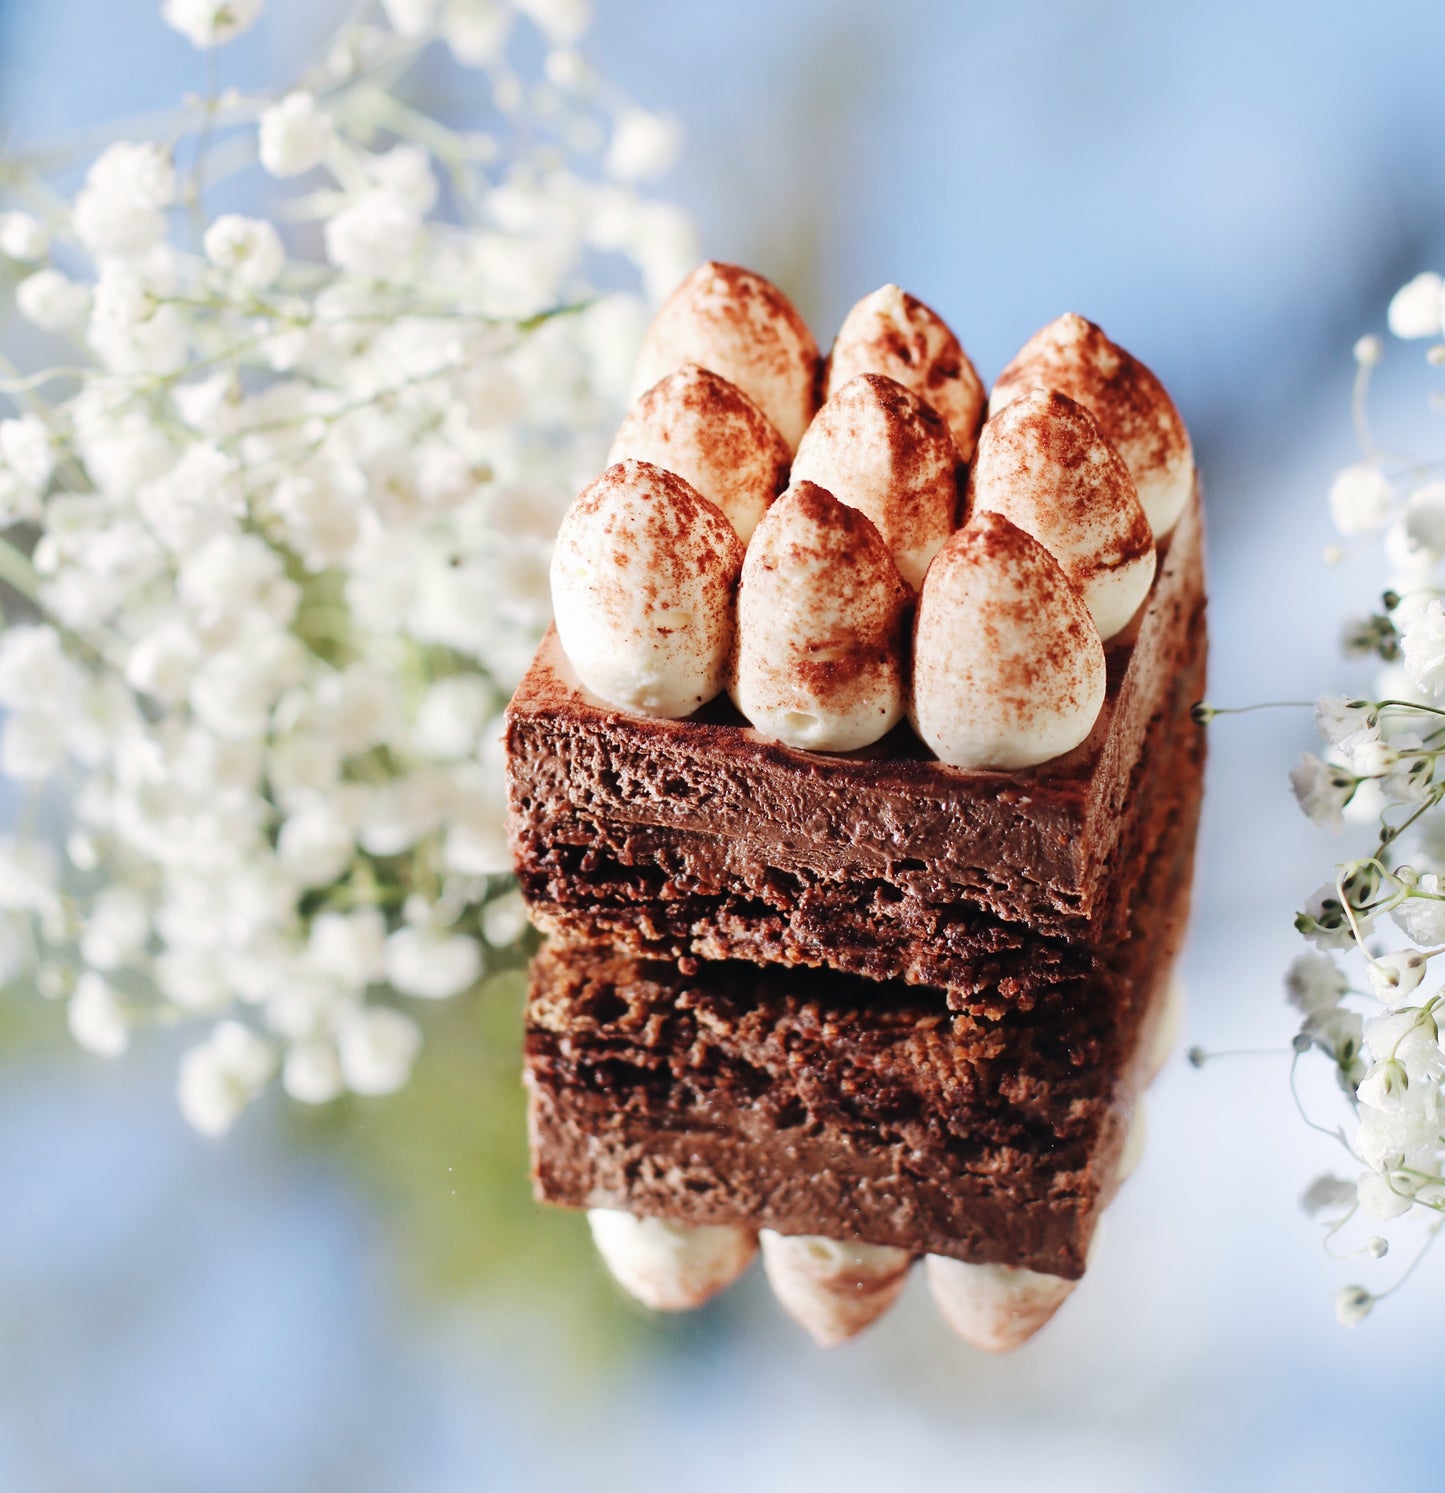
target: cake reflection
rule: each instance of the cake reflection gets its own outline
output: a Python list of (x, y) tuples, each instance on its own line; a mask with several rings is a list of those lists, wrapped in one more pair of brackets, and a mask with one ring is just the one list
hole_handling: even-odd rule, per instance
[(1134, 968), (1112, 975), (1109, 992), (1072, 990), (998, 1017), (949, 1011), (942, 991), (821, 971), (762, 968), (737, 962), (646, 961), (596, 945), (549, 945), (531, 964), (525, 1047), (534, 1187), (541, 1201), (588, 1211), (598, 1251), (622, 1288), (653, 1309), (677, 1311), (702, 1304), (744, 1272), (761, 1242), (765, 1272), (781, 1306), (823, 1346), (851, 1339), (890, 1309), (920, 1257), (941, 1316), (968, 1342), (994, 1352), (1018, 1347), (1050, 1319), (1085, 1272), (1101, 1213), (1139, 1157), (1141, 1097), (1176, 1026), (1169, 970), (1183, 910), (1159, 907), (1134, 945)]

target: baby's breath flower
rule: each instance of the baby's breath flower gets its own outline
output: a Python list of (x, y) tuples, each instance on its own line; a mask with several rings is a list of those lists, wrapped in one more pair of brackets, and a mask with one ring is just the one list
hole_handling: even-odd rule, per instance
[(1445, 883), (1437, 873), (1427, 872), (1420, 875), (1417, 882), (1391, 911), (1391, 916), (1398, 927), (1416, 944), (1427, 947), (1445, 943)]
[(475, 939), (459, 934), (446, 934), (420, 927), (403, 927), (390, 935), (386, 943), (386, 972), (390, 983), (403, 994), (429, 999), (448, 999), (471, 987), (481, 973), (481, 950)]
[(1341, 813), (1356, 790), (1358, 778), (1348, 770), (1323, 761), (1312, 753), (1305, 753), (1291, 771), (1291, 784), (1297, 800), (1308, 817), (1316, 823), (1337, 829), (1342, 826)]
[(1390, 1057), (1371, 1066), (1357, 1087), (1356, 1094), (1361, 1103), (1368, 1104), (1375, 1108), (1388, 1110), (1397, 1107), (1409, 1088), (1409, 1080), (1404, 1064)]
[(283, 1065), (282, 1083), (288, 1095), (299, 1102), (314, 1105), (329, 1103), (345, 1090), (346, 1082), (335, 1046), (331, 1042), (303, 1039), (290, 1046)]
[(1409, 540), (1435, 565), (1445, 553), (1445, 482), (1428, 482), (1413, 490), (1406, 501), (1404, 520)]
[(1341, 1008), (1316, 1012), (1307, 1018), (1300, 1032), (1329, 1056), (1335, 1064), (1340, 1081), (1353, 1094), (1368, 1070), (1361, 1053), (1364, 1024), (1360, 1014)]
[(273, 1072), (276, 1057), (272, 1046), (243, 1024), (229, 1020), (218, 1023), (208, 1038), (182, 1056), (177, 1093), (182, 1112), (195, 1129), (206, 1135), (216, 1136), (228, 1131), (243, 1110), (252, 1102)]
[[(580, 0), (387, 0), (390, 26), (345, 26), (312, 83), (261, 111), (261, 168), (283, 179), (329, 165), (336, 180), (300, 205), (320, 222), (323, 262), (298, 238), (292, 263), (272, 222), (229, 214), (213, 219), (194, 253), (193, 221), (208, 218), (206, 139), (232, 129), (238, 96), (184, 114), (166, 134), (188, 171), (183, 193), (169, 149), (145, 141), (114, 143), (92, 163), (69, 215), (65, 273), (47, 264), (48, 232), (25, 212), (0, 213), (0, 257), (21, 267), (20, 314), (94, 355), (62, 400), (0, 421), (0, 524), (36, 526), (31, 564), (44, 623), (0, 632), (0, 772), (73, 784), (66, 873), (45, 844), (0, 842), (0, 976), (44, 950), (36, 988), (65, 1002), (78, 1041), (113, 1055), (154, 1019), (215, 1022), (182, 1061), (177, 1092), (186, 1117), (206, 1134), (224, 1132), (274, 1074), (299, 1103), (393, 1091), (409, 1078), (422, 1033), (393, 1003), (461, 995), (525, 933), (525, 904), (511, 888), (497, 708), (524, 669), (548, 620), (547, 555), (558, 517), (618, 416), (651, 297), (670, 288), (695, 253), (690, 224), (668, 204), (640, 201), (627, 183), (660, 171), (675, 147), (673, 126), (627, 103), (570, 50), (588, 16)], [(435, 33), (463, 64), (488, 66), (499, 112), (547, 117), (542, 142), (513, 126), (475, 138), (434, 120), (378, 152), (397, 125), (370, 67), (398, 50), (399, 31), (421, 46)], [(202, 48), (221, 45), (256, 19), (260, 0), (165, 0), (165, 18)], [(506, 67), (507, 30), (519, 7), (546, 33), (545, 85)], [(626, 257), (644, 291), (591, 295), (585, 264), (596, 248)], [(616, 120), (610, 179), (599, 185), (595, 158), (574, 172), (568, 152), (602, 153), (602, 116)], [(427, 223), (440, 204), (439, 161), (468, 220)]]
[(112, 1059), (121, 1056), (129, 1047), (130, 1033), (123, 1007), (109, 984), (98, 974), (86, 970), (80, 977), (67, 1005), (67, 1020), (70, 1032), (79, 1045), (98, 1056)]
[(1371, 368), (1378, 364), (1383, 355), (1384, 345), (1381, 338), (1373, 333), (1359, 338), (1354, 345), (1353, 350), (1354, 359), (1361, 367)]
[(228, 213), (216, 219), (204, 236), (203, 246), (208, 259), (220, 269), (228, 273), (238, 285), (251, 290), (264, 290), (276, 281), (284, 268), (285, 252), (279, 234), (269, 222)]
[(1289, 1001), (1306, 1016), (1317, 1014), (1336, 1008), (1349, 988), (1347, 978), (1334, 959), (1323, 953), (1307, 953), (1297, 956), (1292, 962), (1285, 978)]
[(1376, 532), (1384, 526), (1394, 506), (1395, 490), (1388, 478), (1373, 463), (1361, 462), (1345, 468), (1336, 475), (1329, 492), (1329, 504), (1336, 527), (1345, 535), (1358, 535)]
[(1433, 699), (1445, 695), (1445, 605), (1435, 599), (1406, 629), (1401, 644), (1406, 672), (1412, 683)]
[(1406, 340), (1440, 336), (1445, 322), (1445, 284), (1438, 273), (1423, 271), (1397, 292), (1390, 302), (1387, 319), (1390, 330), (1396, 336)]
[(675, 163), (681, 149), (681, 130), (675, 119), (631, 107), (620, 114), (614, 124), (612, 139), (607, 152), (605, 166), (610, 175), (621, 181), (654, 180), (667, 174)]
[(251, 27), (262, 12), (264, 0), (165, 0), (161, 11), (167, 23), (187, 37), (196, 49), (209, 49), (225, 44)]
[(525, 932), (528, 925), (528, 916), (526, 906), (519, 892), (514, 890), (486, 904), (482, 917), (482, 933), (487, 942), (495, 947), (504, 948), (513, 945)]
[(0, 213), (0, 254), (14, 261), (34, 263), (43, 259), (49, 247), (49, 236), (43, 225), (29, 213), (18, 211)]
[(377, 1006), (348, 1012), (341, 1018), (337, 1033), (337, 1050), (340, 1069), (347, 1087), (358, 1094), (380, 1095), (394, 1092), (406, 1083), (421, 1046), (421, 1031), (414, 1021), (392, 1008)]
[(334, 139), (334, 128), (328, 115), (320, 109), (313, 94), (303, 91), (296, 91), (289, 94), (278, 104), (264, 111), (260, 118), (259, 151), (262, 167), (273, 176), (287, 178), (303, 174), (317, 166), (325, 159)]
[(418, 37), (433, 28), (442, 0), (382, 0), (382, 6), (388, 20), (398, 34), (408, 37)]
[(1423, 951), (1413, 949), (1405, 951), (1383, 954), (1369, 962), (1366, 973), (1372, 991), (1381, 1001), (1392, 1007), (1399, 1006), (1421, 984), (1427, 969), (1429, 956)]
[(1367, 1172), (1361, 1175), (1357, 1187), (1360, 1209), (1369, 1216), (1378, 1220), (1387, 1221), (1402, 1215), (1410, 1210), (1414, 1203), (1413, 1190), (1409, 1178), (1402, 1172), (1387, 1173)]
[[(512, 12), (497, 0), (447, 0), (440, 17), (440, 33), (459, 63), (471, 67), (490, 67), (501, 63), (512, 24)], [(550, 55), (547, 76), (551, 79)]]
[(57, 269), (44, 268), (29, 276), (18, 285), (15, 292), (17, 308), (25, 319), (42, 330), (50, 332), (72, 332), (84, 323), (89, 313), (91, 295), (88, 287), (73, 281)]
[(329, 220), (325, 227), (325, 242), (328, 258), (338, 268), (363, 278), (380, 280), (396, 274), (417, 249), (420, 239), (420, 219), (404, 201), (389, 189), (377, 188), (363, 194), (348, 207)]
[(169, 154), (157, 145), (120, 142), (109, 147), (91, 167), (72, 214), (73, 227), (82, 244), (96, 254), (135, 259), (156, 247), (166, 235), (167, 223), (164, 211), (175, 201), (176, 177)]
[(1316, 728), (1325, 741), (1334, 746), (1341, 746), (1359, 733), (1376, 728), (1376, 713), (1370, 701), (1338, 695), (1321, 697), (1316, 703), (1314, 716)]

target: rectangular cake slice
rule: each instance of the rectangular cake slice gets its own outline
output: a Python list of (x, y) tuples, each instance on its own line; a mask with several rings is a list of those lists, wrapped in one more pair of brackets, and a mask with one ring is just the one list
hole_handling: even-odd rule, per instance
[(533, 964), (526, 1045), (534, 1178), (542, 1200), (576, 1207), (617, 1209), (692, 1224), (732, 1224), (883, 1244), (980, 1263), (999, 1263), (1072, 1279), (1080, 1276), (1097, 1216), (1112, 1192), (1131, 1106), (1148, 1074), (1165, 991), (1187, 917), (1202, 751), (1196, 733), (1159, 763), (1158, 831), (1144, 868), (1148, 887), (1121, 937), (1084, 982), (1043, 990), (1029, 1010), (1005, 1003), (996, 1017), (950, 1011), (944, 991), (898, 982), (882, 984), (825, 970), (759, 969), (737, 962), (703, 962), (688, 969), (595, 946), (552, 944)]
[(1108, 649), (1109, 691), (1095, 731), (1075, 752), (1040, 767), (1013, 772), (963, 771), (934, 761), (905, 725), (867, 751), (843, 755), (803, 752), (766, 740), (740, 720), (723, 699), (685, 720), (652, 719), (611, 710), (581, 689), (551, 634), (510, 706), (507, 733), (512, 843), (522, 887), (538, 925), (567, 942), (598, 941), (643, 958), (735, 960), (833, 969), (942, 989), (953, 1007), (995, 1012), (1071, 986), (1077, 998), (1088, 986), (1101, 954), (1125, 927), (1158, 821), (1162, 766), (1191, 727), (1187, 709), (1202, 694), (1205, 650), (1202, 537), (1198, 494), (1163, 549), (1155, 584), (1138, 622)]

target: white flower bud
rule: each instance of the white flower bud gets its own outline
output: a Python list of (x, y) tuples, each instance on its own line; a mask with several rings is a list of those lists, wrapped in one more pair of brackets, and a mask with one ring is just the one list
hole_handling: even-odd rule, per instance
[(116, 1058), (125, 1052), (129, 1044), (129, 1030), (123, 1007), (110, 985), (97, 974), (87, 971), (81, 974), (67, 1008), (67, 1021), (72, 1036), (81, 1047), (101, 1057)]
[(262, 12), (264, 0), (164, 0), (162, 14), (165, 21), (189, 40), (195, 48), (204, 50), (226, 44), (250, 28)]
[(475, 939), (461, 934), (446, 934), (422, 927), (408, 927), (396, 930), (386, 941), (386, 972), (391, 984), (402, 994), (428, 999), (446, 999), (462, 993), (475, 983), (482, 970), (482, 951)]
[(449, 0), (442, 12), (438, 29), (459, 64), (470, 67), (489, 67), (502, 62), (512, 22), (512, 13), (496, 0)]
[(1417, 949), (1385, 954), (1371, 961), (1367, 967), (1367, 977), (1374, 994), (1390, 1007), (1399, 1007), (1421, 983), (1427, 970), (1428, 956)]
[(178, 1082), (178, 1098), (183, 1115), (195, 1129), (206, 1135), (219, 1135), (227, 1131), (269, 1078), (275, 1064), (272, 1046), (238, 1021), (221, 1021), (206, 1041), (188, 1051), (181, 1059)]
[(1396, 1059), (1388, 1058), (1373, 1065), (1357, 1087), (1356, 1094), (1361, 1103), (1380, 1109), (1391, 1109), (1400, 1106), (1409, 1087), (1409, 1080), (1404, 1065)]
[(118, 142), (110, 146), (89, 169), (85, 186), (75, 200), (71, 222), (82, 243), (95, 254), (130, 259), (145, 255), (165, 238), (166, 229), (165, 209), (174, 202), (176, 186), (174, 167), (168, 152), (158, 145)]
[(408, 38), (424, 35), (434, 24), (441, 0), (381, 0), (387, 19), (398, 34)]
[(420, 226), (417, 215), (390, 190), (375, 188), (363, 194), (326, 223), (324, 233), (327, 257), (338, 268), (367, 279), (385, 279), (396, 274), (412, 255), (420, 240)]
[(340, 1066), (348, 1088), (359, 1094), (380, 1095), (394, 1092), (407, 1082), (421, 1045), (421, 1031), (414, 1021), (391, 1008), (376, 1006), (353, 1011), (340, 1023), (337, 1035)]
[(1325, 762), (1313, 753), (1304, 753), (1291, 771), (1290, 777), (1292, 789), (1302, 809), (1313, 822), (1335, 829), (1342, 827), (1342, 812), (1356, 790), (1357, 780), (1354, 774), (1340, 767)]
[(312, 920), (307, 947), (308, 959), (317, 968), (331, 975), (348, 988), (359, 989), (384, 978), (386, 971), (385, 945), (386, 929), (384, 916), (377, 907), (361, 907), (347, 913), (321, 912)]
[(279, 235), (273, 225), (267, 221), (227, 213), (217, 219), (206, 231), (203, 242), (204, 251), (212, 264), (231, 275), (238, 284), (252, 290), (264, 290), (278, 279), (285, 265), (285, 250)]
[(1329, 503), (1334, 524), (1344, 535), (1356, 535), (1376, 532), (1383, 527), (1393, 508), (1396, 494), (1392, 483), (1374, 464), (1361, 462), (1345, 468), (1336, 475), (1329, 491)]
[(325, 157), (332, 143), (334, 132), (331, 120), (318, 106), (313, 94), (298, 90), (288, 95), (278, 104), (264, 111), (260, 118), (259, 149), (261, 164), (269, 174), (283, 178), (297, 176), (318, 166)]
[(1414, 943), (1425, 947), (1432, 947), (1445, 942), (1445, 884), (1436, 873), (1427, 872), (1420, 875), (1416, 884), (1401, 902), (1391, 910), (1391, 918)]
[(1396, 1187), (1392, 1180), (1398, 1173), (1386, 1174), (1367, 1172), (1361, 1175), (1358, 1184), (1358, 1198), (1361, 1209), (1369, 1216), (1384, 1221), (1394, 1219), (1409, 1211), (1413, 1204), (1413, 1188), (1408, 1186)]
[(1336, 1008), (1348, 989), (1348, 980), (1335, 961), (1326, 954), (1306, 953), (1296, 957), (1285, 976), (1289, 1002), (1307, 1016)]
[(34, 262), (43, 258), (48, 248), (49, 238), (43, 226), (30, 214), (18, 210), (0, 214), (0, 253), (13, 260), (23, 262)]
[(1383, 354), (1384, 343), (1378, 335), (1369, 334), (1359, 338), (1353, 346), (1353, 355), (1356, 362), (1363, 367), (1372, 367), (1378, 364)]
[(680, 125), (673, 116), (654, 114), (636, 107), (628, 107), (617, 116), (604, 167), (614, 179), (630, 182), (655, 180), (666, 175), (674, 166), (681, 148), (682, 138)]
[(282, 1083), (287, 1093), (298, 1102), (315, 1105), (326, 1103), (338, 1096), (346, 1086), (339, 1059), (334, 1048), (324, 1042), (308, 1041), (293, 1046), (288, 1052), (283, 1066)]
[(486, 903), (481, 916), (481, 927), (484, 938), (492, 947), (505, 948), (516, 942), (526, 930), (529, 921), (525, 902), (520, 893), (514, 890)]
[(1375, 1299), (1363, 1286), (1354, 1285), (1342, 1288), (1337, 1294), (1335, 1300), (1335, 1311), (1338, 1321), (1344, 1326), (1355, 1326), (1368, 1315), (1373, 1306)]
[(73, 281), (56, 269), (46, 267), (29, 276), (17, 286), (15, 294), (17, 308), (27, 321), (44, 331), (61, 332), (73, 331), (83, 325), (89, 314), (91, 295), (88, 287)]
[(1396, 292), (1389, 305), (1387, 319), (1391, 333), (1403, 339), (1416, 339), (1441, 335), (1445, 311), (1445, 284), (1438, 273), (1424, 271)]

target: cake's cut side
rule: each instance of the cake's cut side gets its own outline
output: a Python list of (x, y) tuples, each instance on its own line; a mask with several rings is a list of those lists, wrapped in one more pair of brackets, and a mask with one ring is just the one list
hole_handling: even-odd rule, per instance
[(535, 1182), (541, 1199), (577, 1207), (619, 1209), (689, 1224), (727, 1224), (870, 1243), (1078, 1278), (1098, 1213), (1113, 1191), (1132, 1103), (1145, 1067), (1187, 914), (1197, 810), (1198, 738), (1184, 741), (1165, 773), (1174, 785), (1133, 925), (1082, 992), (1067, 988), (995, 1020), (948, 1012), (942, 993), (901, 984), (881, 985), (828, 972), (764, 970), (733, 963), (705, 963), (693, 973), (596, 947), (553, 945), (535, 961), (528, 1014), (527, 1065)]
[(565, 940), (610, 942), (644, 957), (725, 959), (838, 968), (867, 976), (943, 987), (962, 1005), (1029, 1000), (1039, 990), (1086, 978), (1127, 912), (1157, 814), (1160, 766), (1180, 736), (1197, 736), (1187, 709), (1203, 692), (1205, 652), (1202, 540), (1197, 502), (1175, 531), (1137, 629), (1110, 650), (1110, 693), (1099, 725), (1084, 748), (1042, 768), (1008, 774), (958, 771), (929, 760), (904, 726), (867, 755), (827, 756), (784, 748), (729, 720), (720, 704), (686, 721), (640, 720), (598, 706), (575, 686), (554, 643), (545, 644), (510, 708), (507, 736), (512, 840), (522, 886), (539, 926)]

